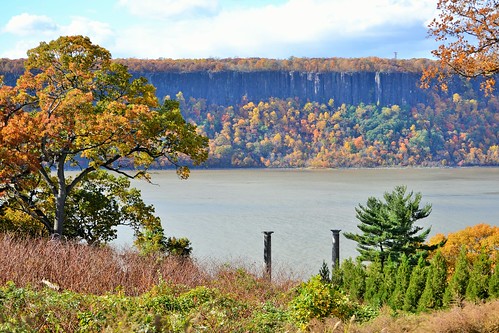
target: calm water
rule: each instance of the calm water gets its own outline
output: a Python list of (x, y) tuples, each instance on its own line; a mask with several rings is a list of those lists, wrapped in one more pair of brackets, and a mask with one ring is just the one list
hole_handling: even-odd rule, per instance
[[(331, 262), (331, 229), (353, 232), (358, 232), (355, 210), (359, 203), (365, 204), (369, 196), (381, 197), (384, 191), (390, 191), (397, 185), (407, 185), (409, 190), (423, 193), (423, 203), (432, 203), (433, 210), (429, 217), (422, 220), (419, 225), (432, 228), (431, 234), (453, 232), (478, 223), (486, 223), (499, 226), (499, 168), (469, 168), (465, 169), (355, 169), (331, 170), (193, 170), (188, 181), (179, 180), (173, 171), (152, 172), (154, 185), (143, 182), (134, 182), (133, 185), (141, 189), (145, 201), (154, 205), (168, 236), (187, 237), (191, 240), (195, 257), (201, 260), (214, 259), (218, 261), (242, 261), (249, 264), (263, 265), (263, 231), (274, 231), (272, 238), (272, 251), (273, 265), (287, 269), (304, 276), (317, 273), (323, 261)], [(355, 243), (342, 236), (340, 240), (340, 255), (342, 259), (356, 256)], [(118, 244), (132, 244), (132, 235), (126, 231), (120, 231)]]

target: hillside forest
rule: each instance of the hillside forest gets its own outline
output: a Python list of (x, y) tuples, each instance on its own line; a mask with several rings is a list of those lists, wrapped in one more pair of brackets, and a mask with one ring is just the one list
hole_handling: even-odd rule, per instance
[(272, 99), (256, 102), (243, 99), (240, 105), (232, 106), (207, 105), (206, 100), (190, 98), (186, 101), (180, 92), (175, 98), (179, 100), (185, 118), (198, 125), (201, 132), (210, 138), (208, 167), (269, 167), (278, 168), (311, 167), (319, 168), (342, 167), (436, 166), (490, 166), (499, 164), (499, 102), (494, 95), (481, 101), (454, 93), (451, 98), (440, 98), (437, 94), (433, 105), (393, 105), (389, 106), (375, 105), (338, 105), (331, 99), (327, 104), (290, 98), (286, 99)]

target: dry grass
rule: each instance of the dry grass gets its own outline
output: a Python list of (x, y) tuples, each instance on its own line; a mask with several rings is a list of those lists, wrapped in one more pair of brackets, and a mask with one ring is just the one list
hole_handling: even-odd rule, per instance
[(18, 286), (30, 285), (34, 287), (41, 286), (44, 280), (52, 283), (64, 290), (90, 294), (104, 294), (120, 290), (129, 295), (139, 295), (150, 290), (154, 286), (161, 282), (178, 287), (192, 288), (198, 286), (212, 286), (239, 296), (263, 300), (270, 293), (287, 290), (296, 284), (297, 280), (286, 278), (282, 275), (270, 282), (262, 278), (261, 273), (254, 267), (246, 267), (233, 264), (198, 263), (194, 260), (189, 260), (167, 257), (142, 256), (132, 249), (118, 250), (108, 247), (95, 247), (64, 241), (52, 241), (45, 239), (21, 239), (3, 234), (0, 237), (0, 286), (11, 280)]
[(449, 310), (444, 310), (421, 314), (417, 315), (413, 314), (405, 314), (397, 316), (392, 316), (389, 309), (383, 309), (383, 314), (372, 321), (361, 325), (349, 322), (344, 324), (335, 319), (329, 319), (323, 322), (317, 321), (311, 323), (310, 332), (319, 332), (378, 333), (491, 333), (499, 333), (499, 299), (482, 304), (472, 304), (468, 303), (461, 307), (456, 307)]
[(57, 241), (52, 241), (44, 239), (18, 239), (8, 235), (0, 235), (0, 284), (4, 284), (8, 281), (12, 281), (18, 286), (30, 285), (36, 288), (43, 280), (47, 280), (63, 289), (84, 293), (99, 294), (122, 290), (129, 295), (137, 295), (145, 292), (161, 281), (193, 287), (205, 284), (208, 277), (206, 273), (190, 260), (180, 260), (173, 258), (166, 258), (144, 257), (131, 250), (117, 251), (108, 247), (92, 247), (71, 242)]
[(291, 293), (284, 294), (302, 281), (298, 278), (286, 276), (284, 272), (276, 269), (272, 277), (272, 282), (264, 274), (262, 267), (258, 267), (242, 262), (222, 263), (211, 262), (208, 266), (213, 273), (210, 280), (207, 285), (215, 288), (226, 294), (230, 294), (239, 299), (245, 300), (255, 304), (260, 303), (264, 303), (270, 300), (275, 304), (284, 305), (291, 300)]
[(473, 304), (467, 304), (461, 308), (456, 307), (448, 311), (438, 312), (422, 316), (426, 319), (419, 326), (415, 332), (440, 332), (444, 333), (461, 332), (470, 332), (493, 333), (499, 332), (499, 300), (477, 305)]

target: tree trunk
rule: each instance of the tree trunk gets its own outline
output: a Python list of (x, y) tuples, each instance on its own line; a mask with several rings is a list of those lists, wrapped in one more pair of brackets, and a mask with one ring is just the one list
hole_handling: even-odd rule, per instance
[(52, 233), (54, 237), (61, 237), (63, 234), (63, 226), (65, 219), (65, 207), (67, 196), (67, 189), (64, 171), (64, 163), (59, 162), (57, 173), (58, 187), (58, 191), (56, 197), (56, 203), (55, 218), (54, 225)]
[(67, 195), (66, 195), (65, 191), (59, 190), (59, 192), (56, 198), (56, 211), (54, 224), (53, 231), (53, 236), (57, 237), (61, 237), (63, 233), (63, 226), (65, 218), (65, 204)]

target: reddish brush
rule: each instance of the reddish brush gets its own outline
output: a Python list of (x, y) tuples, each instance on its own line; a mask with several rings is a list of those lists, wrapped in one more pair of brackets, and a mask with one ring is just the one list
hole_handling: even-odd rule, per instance
[(161, 281), (193, 287), (205, 283), (207, 275), (200, 267), (190, 260), (167, 257), (142, 256), (130, 249), (118, 251), (110, 247), (96, 247), (63, 241), (52, 241), (44, 239), (19, 239), (3, 234), (0, 238), (0, 284), (4, 284), (9, 280), (21, 286), (30, 284), (35, 287), (46, 281), (52, 283), (60, 288), (84, 293), (101, 294), (114, 291), (119, 289), (130, 295), (137, 295), (147, 291)]
[[(103, 294), (120, 290), (129, 295), (137, 295), (149, 291), (154, 286), (162, 282), (172, 285), (191, 287), (203, 285), (216, 287), (225, 292), (230, 292), (241, 295), (258, 291), (264, 294), (275, 288), (279, 290), (286, 290), (295, 284), (291, 279), (284, 279), (282, 274), (276, 274), (275, 284), (258, 277), (259, 273), (253, 269), (209, 263), (199, 264), (195, 260), (178, 258), (173, 256), (143, 256), (132, 249), (118, 250), (108, 246), (102, 247), (89, 246), (68, 241), (52, 241), (45, 239), (21, 239), (8, 235), (0, 235), (0, 286), (11, 280), (18, 286), (30, 285), (36, 287), (50, 283), (53, 287), (82, 293)], [(259, 297), (254, 293), (252, 297)]]

